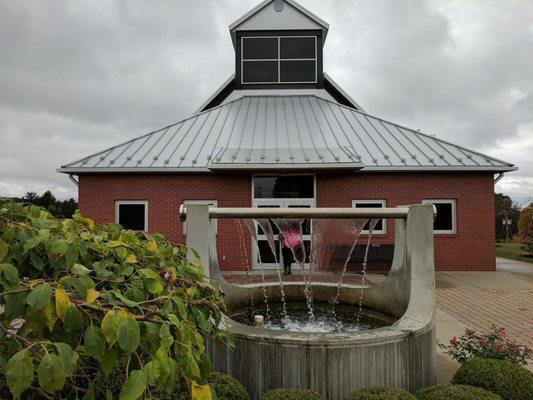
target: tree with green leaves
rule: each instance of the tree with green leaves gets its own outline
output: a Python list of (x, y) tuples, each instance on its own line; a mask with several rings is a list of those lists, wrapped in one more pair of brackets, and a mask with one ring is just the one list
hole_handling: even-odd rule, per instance
[(185, 246), (173, 247), (159, 234), (149, 234), (124, 230), (117, 224), (97, 229), (92, 221), (76, 212), (72, 219), (58, 220), (42, 207), (11, 203), (0, 204), (0, 378), (0, 398), (91, 399), (112, 398), (112, 393), (94, 383), (105, 375), (122, 382), (119, 400), (133, 400), (160, 392), (171, 392), (182, 386), (204, 393), (210, 393), (206, 381), (211, 371), (211, 363), (205, 352), (204, 337), (222, 344), (231, 344), (232, 336), (219, 328), (222, 320), (223, 304), (219, 290), (205, 281), (202, 267), (197, 262), (187, 262)]
[(78, 207), (78, 203), (73, 197), (65, 200), (57, 200), (57, 199), (50, 190), (49, 190), (40, 195), (34, 192), (27, 192), (20, 201), (42, 207), (49, 211), (54, 216), (58, 218), (71, 218)]
[(520, 215), (520, 206), (507, 195), (500, 193), (495, 193), (495, 221), (496, 241), (500, 241), (505, 240), (507, 235), (506, 232), (507, 227), (503, 223), (504, 220), (510, 220), (511, 223), (508, 228), (509, 230), (509, 240), (518, 233), (518, 222)]
[(533, 202), (530, 205), (522, 210), (520, 215), (519, 226), (519, 232), (523, 245), (524, 250), (533, 255)]

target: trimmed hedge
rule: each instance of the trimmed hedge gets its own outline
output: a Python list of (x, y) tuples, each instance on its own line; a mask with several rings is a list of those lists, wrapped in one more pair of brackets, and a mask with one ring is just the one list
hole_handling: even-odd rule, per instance
[(500, 396), (480, 388), (466, 385), (438, 385), (418, 390), (415, 394), (418, 400), (502, 400)]
[(469, 385), (485, 389), (500, 396), (504, 400), (533, 400), (533, 374), (524, 368), (505, 360), (475, 358), (463, 364), (458, 370), (452, 380), (452, 384), (460, 384)]
[(207, 380), (214, 388), (218, 399), (221, 400), (251, 400), (249, 395), (246, 389), (242, 384), (232, 377), (228, 375), (221, 373), (217, 372), (213, 372)]
[(263, 393), (261, 400), (326, 400), (316, 392), (312, 390), (296, 389), (276, 389), (274, 390), (270, 390)]
[(416, 400), (416, 397), (410, 393), (402, 389), (395, 389), (384, 387), (369, 387), (371, 388), (361, 389), (356, 391), (346, 398), (346, 400)]

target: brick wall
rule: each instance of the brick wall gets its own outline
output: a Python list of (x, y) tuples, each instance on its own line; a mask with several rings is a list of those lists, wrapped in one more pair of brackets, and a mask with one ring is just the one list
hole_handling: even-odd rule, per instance
[[(338, 174), (317, 174), (317, 207), (351, 207), (353, 199), (386, 200), (389, 207), (420, 202), (424, 199), (457, 199), (457, 235), (435, 235), (435, 262), (437, 270), (495, 270), (493, 174), (487, 173), (400, 173), (394, 174), (374, 173)], [(173, 243), (185, 242), (178, 213), (179, 205), (185, 200), (217, 200), (220, 207), (250, 207), (252, 203), (251, 196), (251, 175), (175, 174), (118, 174), (114, 175), (83, 175), (79, 177), (79, 207), (83, 215), (93, 218), (99, 224), (115, 222), (115, 200), (148, 200), (148, 230), (164, 232)], [(220, 265), (223, 269), (240, 269), (245, 262), (242, 244), (235, 221), (222, 219), (218, 224), (217, 246)], [(373, 243), (394, 243), (394, 223), (389, 220), (386, 235), (374, 236)], [(245, 239), (247, 255), (251, 254), (250, 241)]]

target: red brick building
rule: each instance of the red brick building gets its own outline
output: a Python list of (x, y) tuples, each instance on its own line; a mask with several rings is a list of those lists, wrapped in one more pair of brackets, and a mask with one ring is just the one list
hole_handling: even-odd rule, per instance
[[(179, 204), (190, 202), (207, 202), (227, 207), (387, 207), (424, 202), (435, 203), (438, 212), (435, 224), (435, 265), (438, 270), (490, 270), (495, 268), (494, 231), (494, 175), (517, 169), (512, 164), (413, 130), (368, 114), (322, 70), (322, 50), (329, 27), (325, 22), (292, 0), (267, 0), (232, 24), (230, 30), (235, 49), (236, 71), (192, 117), (60, 167), (59, 171), (78, 177), (80, 211), (98, 223), (118, 222), (129, 228), (164, 232), (174, 243), (183, 243), (187, 228), (179, 220)], [(247, 236), (241, 239), (239, 228), (233, 221), (218, 221), (217, 244), (220, 267), (224, 269), (237, 269), (256, 264), (257, 252)], [(394, 238), (394, 221), (380, 221), (373, 232), (370, 262), (377, 269), (389, 264)], [(259, 251), (266, 266), (273, 261), (264, 235), (259, 234)], [(304, 241), (309, 246), (312, 224), (304, 224)]]

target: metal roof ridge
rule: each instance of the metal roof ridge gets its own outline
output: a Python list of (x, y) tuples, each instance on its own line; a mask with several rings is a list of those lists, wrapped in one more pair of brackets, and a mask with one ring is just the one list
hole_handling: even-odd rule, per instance
[(340, 107), (345, 108), (353, 112), (361, 114), (395, 126), (399, 128), (405, 129), (416, 134), (450, 145), (465, 151), (471, 152), (485, 158), (489, 158), (498, 162), (506, 164), (510, 166), (516, 166), (514, 164), (480, 152), (448, 141), (425, 133), (385, 119), (368, 113), (364, 111), (355, 109), (344, 105), (339, 103), (333, 102), (331, 100), (317, 96), (314, 93), (312, 96), (322, 100), (336, 105)]

